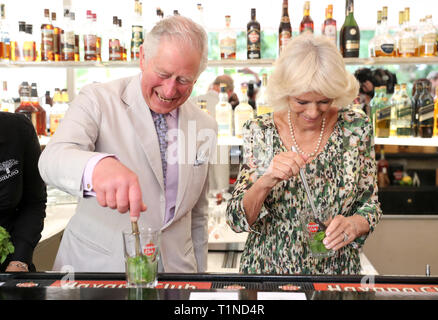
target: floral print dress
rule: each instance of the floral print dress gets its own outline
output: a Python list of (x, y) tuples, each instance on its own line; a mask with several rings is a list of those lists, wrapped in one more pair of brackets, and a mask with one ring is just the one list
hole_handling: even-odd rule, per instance
[[(298, 175), (289, 180), (278, 183), (268, 195), (254, 224), (249, 226), (243, 208), (243, 195), (267, 169), (274, 155), (288, 151), (282, 142), (274, 124), (272, 113), (259, 116), (244, 125), (243, 152), (243, 160), (232, 196), (227, 206), (227, 223), (236, 232), (249, 232), (244, 251), (241, 258), (240, 271), (249, 274), (259, 273), (266, 274), (359, 274), (361, 269), (359, 254), (359, 249), (364, 243), (366, 236), (361, 237), (337, 251), (334, 256), (320, 259), (311, 257), (303, 242), (304, 237), (299, 218), (301, 214), (306, 214), (310, 209), (305, 190)], [(305, 168), (308, 184), (314, 196), (317, 210), (328, 210), (332, 217), (339, 215), (350, 216), (356, 214), (363, 216), (369, 223), (371, 233), (380, 219), (381, 210), (377, 195), (376, 164), (371, 122), (363, 112), (344, 108), (338, 111), (338, 119), (333, 131), (323, 149)]]

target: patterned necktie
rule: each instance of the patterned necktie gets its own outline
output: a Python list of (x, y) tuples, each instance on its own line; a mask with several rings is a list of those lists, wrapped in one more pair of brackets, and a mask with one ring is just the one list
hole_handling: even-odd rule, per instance
[(158, 137), (161, 157), (162, 165), (163, 176), (163, 180), (164, 186), (166, 186), (167, 156), (167, 149), (168, 143), (166, 137), (168, 130), (167, 122), (166, 121), (165, 114), (158, 114), (151, 110), (156, 130)]

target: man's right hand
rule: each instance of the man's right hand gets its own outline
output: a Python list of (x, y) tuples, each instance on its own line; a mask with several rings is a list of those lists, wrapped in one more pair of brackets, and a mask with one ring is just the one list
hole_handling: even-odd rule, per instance
[(142, 194), (137, 175), (116, 159), (112, 157), (106, 157), (99, 161), (94, 168), (92, 175), (92, 179), (93, 189), (96, 194), (97, 201), (101, 206), (116, 209), (121, 213), (126, 213), (129, 209), (131, 220), (136, 220), (139, 218), (140, 212), (144, 212), (147, 208), (142, 199)]

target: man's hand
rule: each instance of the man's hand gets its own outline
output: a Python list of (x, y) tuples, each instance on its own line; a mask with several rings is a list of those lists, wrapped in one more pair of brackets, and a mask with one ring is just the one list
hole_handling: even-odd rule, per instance
[(137, 220), (140, 213), (146, 211), (147, 207), (142, 200), (142, 194), (137, 175), (125, 166), (119, 161), (111, 157), (106, 157), (99, 161), (95, 167), (92, 176), (93, 191), (95, 191), (97, 200), (100, 205), (104, 207), (109, 207), (113, 209), (117, 209), (120, 213), (125, 213), (129, 210), (130, 212), (131, 220)]

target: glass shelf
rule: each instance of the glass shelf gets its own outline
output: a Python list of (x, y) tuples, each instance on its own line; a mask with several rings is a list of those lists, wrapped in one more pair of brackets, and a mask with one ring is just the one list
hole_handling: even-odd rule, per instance
[[(43, 67), (76, 68), (81, 68), (108, 67), (115, 68), (120, 67), (124, 68), (135, 67), (139, 67), (139, 61), (106, 61), (102, 62), (92, 61), (86, 61), (76, 62), (72, 61), (58, 62), (54, 62), (50, 61), (46, 62), (0, 62), (0, 67)], [(411, 58), (344, 58), (346, 65), (394, 65), (409, 64), (413, 65), (424, 64), (438, 64), (438, 57), (415, 57)], [(272, 67), (276, 59), (254, 59), (252, 60), (208, 60), (208, 67), (215, 67), (236, 68), (249, 66), (252, 67)]]

